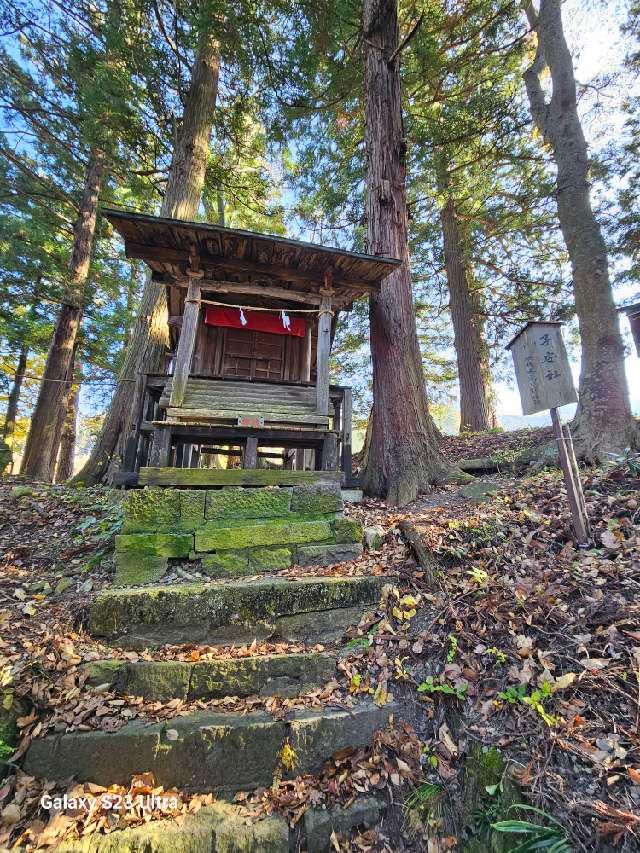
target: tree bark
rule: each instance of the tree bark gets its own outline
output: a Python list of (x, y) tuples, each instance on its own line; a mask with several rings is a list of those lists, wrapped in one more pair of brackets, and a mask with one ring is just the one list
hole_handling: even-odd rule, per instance
[(385, 497), (391, 503), (401, 505), (411, 502), (428, 484), (447, 480), (452, 470), (438, 449), (438, 432), (429, 414), (424, 375), (416, 329), (408, 247), (408, 223), (406, 193), (406, 144), (403, 131), (398, 44), (397, 0), (365, 0), (363, 12), (366, 174), (366, 204), (368, 251), (375, 255), (386, 255), (402, 259), (403, 264), (384, 280), (379, 294), (370, 297), (370, 330), (373, 376), (373, 396), (371, 444), (363, 476), (363, 487), (367, 494)]
[(28, 356), (28, 346), (23, 343), (19, 350), (16, 368), (12, 385), (8, 398), (3, 433), (3, 437), (5, 441), (11, 439), (15, 431), (20, 394), (26, 371)]
[(446, 273), (450, 297), (450, 309), (454, 333), (460, 397), (460, 431), (484, 432), (498, 425), (494, 407), (488, 347), (485, 338), (482, 300), (478, 289), (474, 288), (454, 199), (449, 196), (440, 212), (443, 237)]
[[(524, 76), (533, 119), (553, 153), (557, 169), (557, 201), (559, 221), (572, 266), (574, 295), (581, 341), (581, 370), (579, 384), (579, 405), (573, 425), (581, 456), (593, 461), (605, 459), (607, 451), (624, 449), (634, 439), (635, 425), (631, 413), (624, 364), (624, 348), (609, 277), (607, 251), (600, 227), (591, 206), (590, 196), (588, 150), (577, 109), (576, 88), (572, 60), (563, 31), (560, 0), (541, 0), (539, 12), (531, 4), (526, 8), (527, 17), (538, 38), (537, 52), (533, 63)], [(552, 84), (552, 96), (547, 100), (539, 79), (545, 66), (549, 68)]]
[(80, 387), (78, 381), (73, 381), (69, 393), (65, 418), (62, 428), (59, 452), (55, 475), (55, 483), (63, 483), (70, 479), (73, 473), (73, 469), (77, 431), (77, 419)]
[(20, 472), (36, 479), (50, 481), (53, 461), (57, 450), (57, 425), (66, 400), (67, 390), (66, 383), (72, 369), (75, 345), (82, 317), (85, 286), (89, 269), (96, 224), (98, 203), (105, 170), (105, 155), (100, 149), (93, 149), (87, 169), (83, 195), (74, 229), (74, 240), (69, 270), (70, 274), (65, 303), (60, 308), (40, 387), (35, 409), (32, 416)]
[[(95, 445), (87, 462), (77, 477), (86, 484), (96, 484), (115, 468), (110, 463), (119, 443), (137, 429), (138, 412), (140, 408), (144, 373), (164, 372), (164, 360), (168, 342), (167, 307), (165, 286), (156, 284), (147, 276), (137, 317), (131, 335), (119, 381)], [(195, 218), (201, 201), (218, 89), (219, 59), (219, 47), (209, 35), (203, 35), (200, 40), (197, 59), (194, 63), (189, 91), (186, 99), (181, 127), (173, 153), (169, 178), (160, 213), (162, 217), (188, 220)]]

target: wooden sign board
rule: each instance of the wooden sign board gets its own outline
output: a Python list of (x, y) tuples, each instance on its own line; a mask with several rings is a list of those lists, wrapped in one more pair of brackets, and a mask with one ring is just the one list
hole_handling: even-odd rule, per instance
[(562, 324), (553, 322), (530, 322), (516, 335), (508, 345), (513, 357), (517, 382), (524, 416), (547, 410), (578, 401), (567, 354), (561, 332)]
[(239, 415), (237, 419), (237, 426), (247, 428), (260, 428), (264, 427), (264, 417), (260, 416)]

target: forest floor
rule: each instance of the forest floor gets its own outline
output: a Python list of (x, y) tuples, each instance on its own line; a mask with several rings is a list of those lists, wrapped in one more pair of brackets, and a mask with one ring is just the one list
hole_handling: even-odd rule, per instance
[[(55, 847), (61, 838), (118, 828), (113, 815), (60, 814), (50, 819), (38, 806), (39, 797), (54, 785), (26, 776), (18, 765), (32, 738), (54, 731), (99, 729), (111, 732), (133, 718), (163, 720), (202, 707), (235, 710), (263, 709), (282, 719), (295, 707), (348, 706), (359, 695), (371, 695), (378, 705), (400, 700), (409, 724), (382, 732), (372, 747), (338, 753), (319, 777), (304, 776), (240, 798), (249, 815), (277, 810), (295, 824), (310, 804), (348, 802), (361, 792), (381, 792), (400, 805), (400, 820), (333, 843), (337, 850), (461, 849), (470, 837), (489, 845), (493, 822), (516, 816), (545, 825), (558, 840), (565, 835), (575, 850), (638, 850), (640, 844), (640, 461), (630, 457), (624, 464), (582, 473), (594, 545), (580, 550), (572, 543), (568, 508), (560, 474), (552, 469), (521, 478), (495, 477), (492, 494), (473, 501), (454, 487), (435, 490), (401, 511), (372, 500), (346, 507), (349, 514), (384, 529), (383, 545), (354, 562), (313, 570), (320, 574), (370, 574), (394, 576), (378, 608), (352, 631), (332, 683), (299, 699), (249, 697), (201, 702), (145, 702), (139, 697), (117, 696), (85, 686), (81, 664), (104, 657), (167, 658), (167, 650), (128, 652), (101, 645), (85, 631), (89, 601), (112, 577), (113, 537), (120, 527), (122, 491), (48, 486), (7, 479), (0, 486), (0, 688), (4, 708), (19, 708), (19, 743), (0, 788), (0, 849), (15, 843)], [(171, 656), (190, 660), (297, 650), (292, 644), (263, 643), (231, 650), (204, 646), (171, 647)], [(470, 758), (480, 749), (497, 748), (505, 757), (469, 806)], [(398, 526), (409, 520), (429, 553), (429, 565), (418, 565)], [(182, 794), (171, 816), (178, 820), (212, 798)], [(480, 447), (505, 450), (491, 433), (456, 458), (487, 455)], [(512, 802), (527, 802), (545, 814), (508, 809)], [(292, 578), (310, 572), (296, 567), (280, 574)], [(466, 808), (464, 823), (455, 819)]]

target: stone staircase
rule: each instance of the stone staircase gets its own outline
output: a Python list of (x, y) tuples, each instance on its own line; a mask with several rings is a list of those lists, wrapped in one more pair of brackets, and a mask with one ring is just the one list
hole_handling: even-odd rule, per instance
[[(111, 587), (95, 597), (90, 616), (90, 631), (118, 649), (151, 649), (171, 644), (242, 645), (257, 641), (295, 642), (294, 652), (196, 660), (128, 659), (121, 654), (87, 665), (87, 683), (92, 687), (160, 702), (222, 699), (226, 697), (302, 697), (334, 679), (339, 640), (348, 626), (357, 623), (367, 609), (378, 604), (385, 578), (312, 575), (293, 579), (272, 576), (273, 564), (259, 573), (248, 568), (251, 555), (264, 548), (286, 550), (288, 561), (295, 562), (298, 548), (316, 547), (319, 564), (338, 546), (349, 545), (358, 553), (362, 532), (354, 522), (343, 517), (339, 483), (318, 472), (283, 472), (283, 481), (267, 486), (225, 486), (223, 472), (211, 471), (211, 480), (204, 489), (151, 488), (127, 493), (123, 536), (116, 545), (117, 584), (137, 575), (144, 585)], [(234, 793), (272, 785), (274, 779), (319, 772), (330, 757), (343, 748), (365, 746), (396, 709), (366, 701), (347, 708), (336, 706), (296, 710), (280, 720), (265, 711), (235, 712), (197, 709), (154, 724), (137, 718), (114, 731), (68, 731), (34, 739), (25, 758), (25, 772), (45, 779), (128, 785), (133, 775), (151, 771), (157, 785), (193, 792), (214, 792), (219, 799), (177, 827), (167, 820), (82, 840), (59, 849), (100, 853), (112, 851), (286, 853), (291, 849), (321, 853), (330, 849), (330, 833), (377, 822), (383, 805), (370, 796), (346, 809), (309, 809), (295, 838), (283, 818), (272, 816), (251, 824), (232, 801)], [(194, 583), (162, 583), (173, 571), (166, 537), (187, 536), (173, 560), (188, 558), (200, 574), (214, 576)], [(209, 551), (195, 552), (192, 544), (208, 537), (215, 544)], [(293, 766), (283, 767), (282, 754), (285, 743), (294, 759)], [(296, 485), (294, 474), (305, 473), (304, 481)], [(311, 647), (319, 642), (330, 650), (319, 651)]]

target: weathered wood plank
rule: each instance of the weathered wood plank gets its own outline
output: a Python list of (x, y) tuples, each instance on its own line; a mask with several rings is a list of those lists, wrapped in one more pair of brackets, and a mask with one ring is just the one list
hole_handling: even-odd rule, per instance
[(305, 338), (303, 344), (302, 363), (300, 377), (301, 381), (309, 382), (311, 375), (312, 340), (312, 323), (308, 322), (306, 327)]
[(352, 392), (351, 388), (344, 388), (343, 392), (342, 415), (342, 469), (344, 473), (346, 482), (350, 480), (352, 476)]
[(312, 305), (320, 305), (321, 297), (316, 293), (266, 285), (254, 284), (247, 282), (238, 282), (220, 281), (208, 278), (202, 281), (203, 288), (210, 292), (265, 296), (282, 300), (287, 300)]
[(147, 467), (140, 469), (138, 477), (139, 486), (147, 485), (195, 487), (293, 485), (304, 483), (327, 481), (339, 481), (340, 473), (336, 471), (308, 471), (261, 469), (192, 469)]
[(331, 295), (323, 295), (318, 323), (317, 359), (316, 364), (316, 406), (318, 414), (327, 415), (329, 406), (329, 358), (331, 342)]
[(200, 308), (200, 285), (199, 280), (191, 279), (189, 285), (180, 334), (170, 398), (170, 406), (177, 407), (182, 405), (187, 385), (196, 338)]
[(256, 417), (263, 417), (265, 421), (270, 421), (280, 423), (284, 422), (301, 423), (310, 423), (328, 425), (328, 417), (324, 417), (318, 414), (308, 414), (256, 411), (245, 410), (241, 412), (237, 409), (222, 409), (218, 410), (206, 409), (196, 409), (174, 408), (168, 407), (167, 412), (167, 418), (177, 418), (182, 420), (195, 418), (235, 420), (240, 415), (252, 414)]
[(152, 444), (149, 456), (149, 460), (152, 464), (159, 467), (164, 467), (168, 465), (171, 446), (171, 430), (169, 426), (156, 426), (153, 431)]
[(257, 467), (258, 451), (258, 439), (254, 436), (249, 436), (246, 440), (244, 449), (242, 465), (244, 469), (254, 469)]
[(325, 436), (322, 447), (321, 460), (321, 467), (323, 471), (332, 471), (336, 470), (338, 466), (337, 453), (337, 437), (335, 433), (331, 432)]

